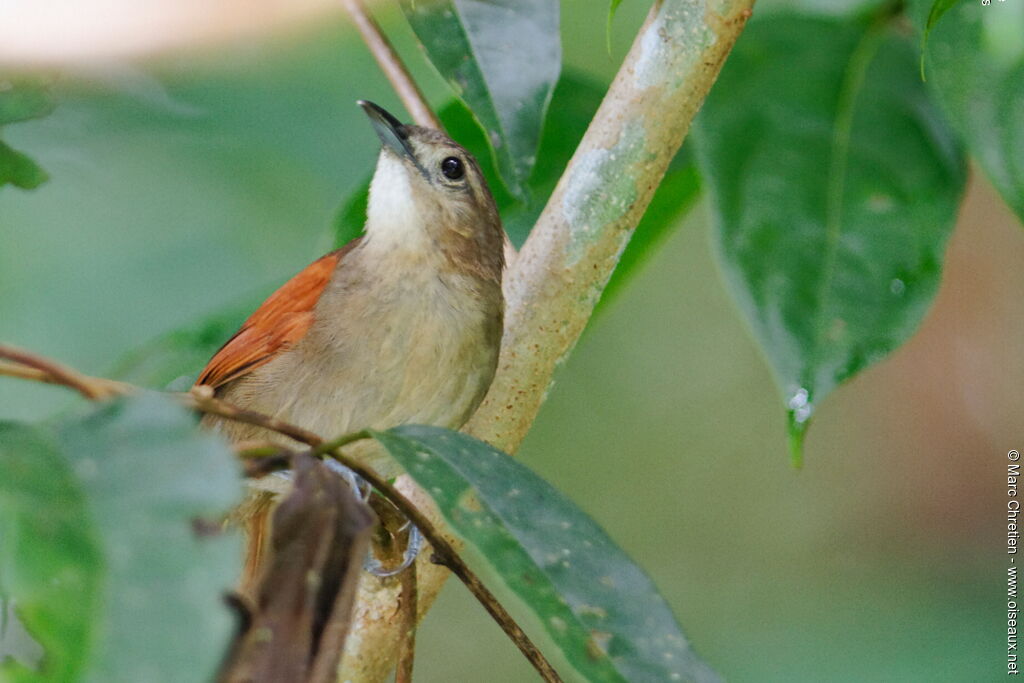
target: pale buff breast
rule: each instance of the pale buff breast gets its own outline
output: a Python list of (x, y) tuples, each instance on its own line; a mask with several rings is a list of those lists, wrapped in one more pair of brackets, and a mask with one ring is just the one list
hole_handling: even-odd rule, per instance
[[(496, 368), (501, 331), (501, 297), (487, 296), (483, 288), (501, 286), (447, 270), (440, 261), (410, 261), (398, 251), (385, 254), (359, 249), (347, 258), (317, 304), (317, 322), (296, 346), (227, 387), (222, 396), (232, 403), (281, 418), (328, 438), (369, 427), (381, 429), (412, 423), (458, 428), (468, 419), (485, 395)], [(282, 439), (257, 428), (232, 422), (216, 425), (231, 440)], [(362, 267), (363, 260), (372, 258), (375, 277), (370, 287), (368, 269)], [(362, 335), (351, 335), (351, 329), (366, 330)]]

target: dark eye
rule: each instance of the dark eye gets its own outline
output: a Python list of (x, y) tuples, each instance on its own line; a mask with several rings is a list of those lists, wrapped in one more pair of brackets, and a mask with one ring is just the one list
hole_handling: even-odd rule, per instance
[(444, 176), (450, 179), (455, 180), (462, 178), (465, 172), (463, 162), (456, 157), (446, 157), (441, 163), (441, 170)]

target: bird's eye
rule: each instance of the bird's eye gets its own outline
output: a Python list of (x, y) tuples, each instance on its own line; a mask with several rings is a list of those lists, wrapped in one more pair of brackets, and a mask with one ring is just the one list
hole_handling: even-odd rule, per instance
[(465, 171), (463, 163), (458, 157), (446, 157), (441, 163), (441, 170), (444, 176), (452, 180), (463, 178)]

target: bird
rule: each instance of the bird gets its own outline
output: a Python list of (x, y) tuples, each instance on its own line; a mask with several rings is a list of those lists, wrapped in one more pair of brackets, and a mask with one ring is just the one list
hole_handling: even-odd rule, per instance
[[(313, 262), (270, 295), (212, 357), (195, 382), (228, 403), (281, 419), (329, 439), (363, 429), (386, 429), (405, 424), (425, 424), (459, 430), (483, 400), (497, 369), (504, 313), (502, 286), (505, 235), (498, 210), (479, 165), (470, 153), (439, 130), (402, 123), (376, 103), (359, 101), (382, 145), (369, 191), (364, 234)], [(242, 592), (253, 589), (265, 554), (268, 522), (275, 495), (257, 491), (238, 509), (248, 538)], [(287, 438), (264, 429), (207, 414), (201, 423), (234, 443), (260, 441), (295, 446)]]

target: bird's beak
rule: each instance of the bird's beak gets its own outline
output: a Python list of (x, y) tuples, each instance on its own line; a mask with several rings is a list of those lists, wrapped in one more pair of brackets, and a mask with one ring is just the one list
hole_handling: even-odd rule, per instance
[(414, 152), (408, 141), (408, 136), (402, 123), (388, 112), (374, 103), (364, 100), (358, 100), (358, 104), (368, 116), (375, 131), (385, 147), (389, 148), (400, 157), (405, 157), (414, 162), (416, 161)]

